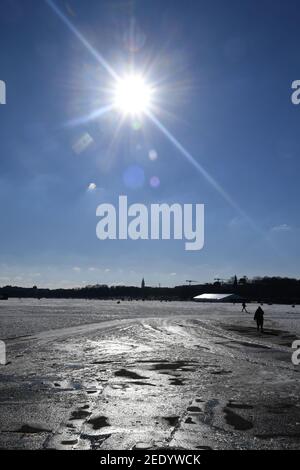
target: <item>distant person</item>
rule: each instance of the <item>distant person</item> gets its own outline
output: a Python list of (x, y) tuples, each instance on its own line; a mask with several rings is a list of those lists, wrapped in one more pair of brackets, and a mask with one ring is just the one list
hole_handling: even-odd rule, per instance
[(243, 302), (242, 305), (242, 312), (243, 312), (250, 313), (248, 312), (246, 307), (247, 307), (245, 302)]
[(264, 317), (264, 313), (263, 309), (259, 306), (256, 311), (254, 317), (255, 322), (256, 320), (257, 326), (257, 330), (258, 332), (260, 327), (262, 333), (263, 331)]

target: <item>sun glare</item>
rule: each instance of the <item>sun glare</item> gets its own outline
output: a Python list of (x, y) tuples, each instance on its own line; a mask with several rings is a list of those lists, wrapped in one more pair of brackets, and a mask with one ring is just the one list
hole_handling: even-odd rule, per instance
[(141, 76), (135, 75), (131, 75), (118, 81), (116, 87), (114, 97), (114, 104), (122, 113), (126, 114), (137, 115), (147, 111), (151, 105), (151, 101), (152, 89), (145, 81)]

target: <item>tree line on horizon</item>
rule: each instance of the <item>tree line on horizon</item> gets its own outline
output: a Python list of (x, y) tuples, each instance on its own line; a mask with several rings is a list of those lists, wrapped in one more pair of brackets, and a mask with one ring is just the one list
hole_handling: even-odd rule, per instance
[(194, 296), (206, 293), (233, 293), (239, 295), (247, 301), (294, 304), (300, 303), (300, 279), (289, 278), (285, 277), (256, 277), (249, 279), (245, 276), (239, 279), (235, 276), (226, 281), (217, 280), (211, 283), (188, 285), (180, 285), (173, 287), (156, 287), (146, 286), (143, 281), (141, 287), (133, 286), (124, 286), (120, 285), (110, 286), (104, 284), (88, 285), (84, 287), (76, 288), (59, 288), (55, 289), (32, 287), (5, 286), (0, 289), (0, 299), (15, 298), (49, 298), (100, 299), (137, 300), (139, 299), (148, 300), (191, 300)]

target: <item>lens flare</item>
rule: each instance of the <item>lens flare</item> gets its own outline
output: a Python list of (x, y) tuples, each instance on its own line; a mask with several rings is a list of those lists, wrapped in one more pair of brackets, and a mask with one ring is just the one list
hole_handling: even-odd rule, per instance
[(93, 183), (90, 183), (88, 187), (88, 191), (92, 191), (96, 190), (97, 187), (95, 183), (91, 182)]
[[(157, 103), (153, 102), (153, 93), (158, 91), (149, 85), (141, 75), (132, 74), (123, 78), (118, 75), (108, 62), (87, 40), (59, 8), (53, 0), (44, 0), (73, 34), (115, 81), (115, 87), (109, 90), (113, 93), (113, 100), (108, 106), (104, 106), (87, 116), (82, 117), (72, 122), (71, 125), (84, 124), (107, 113), (115, 107), (122, 113), (124, 118), (129, 115), (136, 117), (144, 113), (152, 122), (185, 158), (223, 198), (234, 209), (248, 222), (250, 226), (270, 242), (270, 239), (265, 234), (213, 176), (194, 158), (168, 129), (163, 124), (156, 116), (153, 112), (153, 108), (157, 107)], [(126, 171), (124, 177), (124, 181), (127, 186), (136, 188), (143, 186), (145, 177), (143, 171), (134, 171), (130, 170)], [(154, 186), (160, 185), (159, 179), (156, 177)], [(149, 155), (150, 160), (155, 160), (157, 155)]]
[(149, 158), (152, 162), (153, 161), (157, 160), (158, 156), (158, 155), (155, 149), (151, 149), (149, 152)]
[(153, 188), (158, 188), (160, 185), (160, 181), (159, 177), (155, 176), (152, 176), (150, 179), (150, 186)]
[(145, 175), (144, 171), (140, 166), (136, 165), (130, 165), (126, 170), (123, 175), (123, 181), (126, 187), (130, 189), (138, 189), (142, 187), (143, 187), (145, 180)]

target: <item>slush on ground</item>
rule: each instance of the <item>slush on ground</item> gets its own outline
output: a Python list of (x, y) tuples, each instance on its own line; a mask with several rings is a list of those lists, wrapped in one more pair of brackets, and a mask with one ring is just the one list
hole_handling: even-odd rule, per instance
[(5, 449), (293, 449), (299, 448), (300, 436), (299, 366), (292, 364), (292, 342), (300, 336), (300, 308), (282, 305), (264, 305), (265, 317), (265, 333), (257, 332), (253, 316), (258, 304), (248, 304), (249, 314), (241, 311), (241, 304), (200, 304), (189, 302), (129, 301), (60, 300), (9, 299), (0, 303), (0, 339), (6, 342), (7, 364), (0, 366), (0, 448)]

